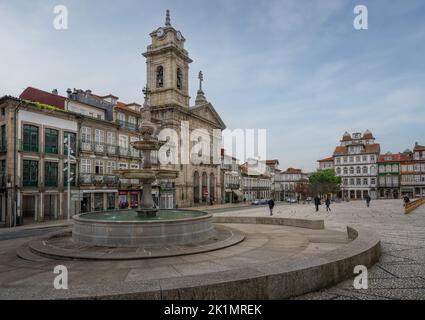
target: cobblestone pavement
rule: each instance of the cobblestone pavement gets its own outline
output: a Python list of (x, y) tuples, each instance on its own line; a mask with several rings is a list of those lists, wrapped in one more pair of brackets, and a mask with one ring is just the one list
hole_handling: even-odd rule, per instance
[[(419, 208), (409, 215), (405, 215), (401, 200), (377, 200), (371, 202), (371, 208), (366, 208), (364, 201), (352, 201), (348, 203), (335, 204), (331, 206), (332, 211), (327, 213), (324, 206), (321, 206), (319, 213), (315, 213), (313, 205), (278, 205), (275, 209), (275, 215), (279, 217), (320, 218), (324, 219), (327, 228), (343, 230), (347, 224), (357, 224), (373, 230), (381, 236), (382, 256), (379, 262), (369, 270), (369, 289), (354, 290), (353, 280), (348, 280), (330, 288), (298, 297), (296, 299), (425, 299), (425, 205)], [(268, 208), (260, 207), (255, 210), (235, 211), (224, 214), (245, 216), (268, 215)], [(225, 213), (216, 213), (220, 215)]]

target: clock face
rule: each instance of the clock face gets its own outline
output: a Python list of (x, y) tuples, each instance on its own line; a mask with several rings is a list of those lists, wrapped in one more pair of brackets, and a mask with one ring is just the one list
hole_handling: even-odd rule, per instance
[(165, 33), (163, 28), (159, 28), (157, 31), (157, 35), (158, 37), (162, 37), (164, 34)]
[(178, 31), (176, 35), (178, 40), (181, 41), (182, 39), (182, 35), (180, 31)]

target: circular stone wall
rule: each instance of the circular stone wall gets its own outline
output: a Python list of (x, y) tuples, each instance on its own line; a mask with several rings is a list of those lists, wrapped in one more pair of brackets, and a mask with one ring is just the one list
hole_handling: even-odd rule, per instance
[[(212, 237), (216, 232), (212, 223), (212, 215), (205, 213), (196, 217), (167, 220), (153, 220), (141, 221), (137, 220), (125, 221), (113, 221), (97, 219), (91, 219), (85, 218), (86, 214), (74, 216), (74, 221), (72, 235), (73, 240), (79, 242), (101, 246), (122, 247), (128, 247), (183, 244), (202, 241)], [(92, 212), (89, 216), (93, 216)]]

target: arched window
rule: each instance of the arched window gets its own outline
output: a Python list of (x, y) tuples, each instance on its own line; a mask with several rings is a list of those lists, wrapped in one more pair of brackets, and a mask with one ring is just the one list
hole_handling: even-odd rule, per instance
[(341, 173), (341, 169), (339, 166), (337, 169), (337, 174), (340, 175)]
[(367, 174), (368, 173), (368, 169), (365, 165), (363, 168), (363, 174)]
[(346, 175), (348, 174), (348, 168), (346, 167), (345, 166), (343, 170), (345, 176)]
[(194, 173), (193, 180), (193, 191), (194, 203), (199, 203), (200, 201), (200, 179), (199, 174), (196, 170)]
[(162, 88), (164, 84), (164, 70), (162, 66), (158, 66), (156, 72), (156, 87), (158, 88)]
[(177, 87), (180, 91), (182, 88), (182, 80), (183, 76), (180, 68), (178, 68), (177, 71), (177, 77), (176, 81), (177, 85)]
[(354, 167), (350, 167), (350, 174), (354, 174)]
[(209, 196), (211, 201), (214, 201), (215, 199), (215, 177), (214, 173), (211, 173), (210, 176), (210, 192)]
[(357, 174), (361, 174), (361, 168), (360, 167), (356, 167), (356, 172)]

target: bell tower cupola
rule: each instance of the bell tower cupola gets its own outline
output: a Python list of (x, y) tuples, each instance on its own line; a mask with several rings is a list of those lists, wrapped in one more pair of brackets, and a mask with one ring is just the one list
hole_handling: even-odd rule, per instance
[(165, 25), (151, 32), (150, 36), (153, 42), (147, 47), (147, 51), (142, 55), (146, 58), (147, 68), (147, 84), (150, 91), (149, 101), (151, 107), (170, 105), (177, 105), (185, 108), (189, 108), (189, 83), (188, 79), (189, 73), (189, 65), (192, 61), (189, 57), (188, 53), (184, 48), (184, 44), (186, 40), (181, 33), (172, 26), (171, 22), (170, 11), (167, 9), (166, 14)]

